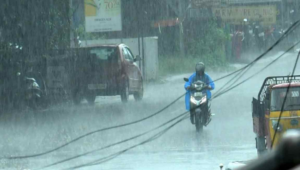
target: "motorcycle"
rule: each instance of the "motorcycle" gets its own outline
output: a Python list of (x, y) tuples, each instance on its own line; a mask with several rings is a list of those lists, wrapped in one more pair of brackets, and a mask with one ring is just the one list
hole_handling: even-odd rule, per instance
[[(203, 130), (203, 126), (207, 126), (210, 122), (211, 121), (210, 106), (207, 99), (207, 96), (204, 90), (206, 90), (208, 87), (205, 83), (199, 80), (192, 83), (192, 84), (189, 88), (190, 92), (191, 90), (190, 101), (190, 106), (192, 114), (190, 115), (193, 115), (191, 119), (194, 123), (196, 128), (196, 131), (199, 132)], [(207, 108), (208, 112), (206, 113), (205, 114), (204, 108), (207, 104), (208, 110)], [(184, 81), (188, 82), (188, 78), (184, 78)]]
[(16, 107), (20, 107), (23, 103), (32, 109), (36, 110), (42, 106), (42, 91), (39, 84), (37, 82), (35, 78), (26, 76), (26, 75), (23, 76), (20, 71), (17, 74), (17, 86), (15, 98), (14, 100), (15, 104)]

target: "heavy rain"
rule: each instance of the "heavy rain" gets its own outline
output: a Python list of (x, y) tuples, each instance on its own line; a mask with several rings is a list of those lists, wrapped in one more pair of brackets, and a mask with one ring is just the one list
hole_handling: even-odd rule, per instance
[(135, 170), (163, 170), (168, 169), (209, 170), (220, 169), (233, 170), (239, 167), (243, 169), (289, 169), (299, 165), (300, 142), (299, 138), (300, 120), (300, 70), (298, 61), (300, 54), (300, 0), (42, 0), (2, 0), (0, 7), (0, 169), (11, 170), (71, 169), (102, 170), (122, 169)]

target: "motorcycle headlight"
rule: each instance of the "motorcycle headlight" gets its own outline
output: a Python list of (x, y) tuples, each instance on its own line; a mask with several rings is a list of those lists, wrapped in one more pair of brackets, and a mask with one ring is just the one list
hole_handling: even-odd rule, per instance
[(205, 103), (207, 101), (207, 97), (205, 97), (207, 96), (203, 97), (200, 103), (201, 104)]
[[(278, 120), (272, 120), (272, 126), (275, 131), (278, 123)], [(282, 124), (279, 123), (277, 130), (278, 132), (282, 132), (283, 131), (283, 127)]]
[(199, 100), (198, 102), (192, 95), (191, 97), (191, 102), (196, 105), (197, 105), (199, 104)]

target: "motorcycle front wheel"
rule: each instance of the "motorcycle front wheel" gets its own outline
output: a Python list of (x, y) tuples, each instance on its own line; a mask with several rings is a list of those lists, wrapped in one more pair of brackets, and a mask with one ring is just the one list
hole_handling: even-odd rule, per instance
[(203, 130), (203, 123), (202, 119), (201, 114), (197, 114), (196, 112), (195, 117), (195, 121), (196, 131), (198, 132), (202, 132)]

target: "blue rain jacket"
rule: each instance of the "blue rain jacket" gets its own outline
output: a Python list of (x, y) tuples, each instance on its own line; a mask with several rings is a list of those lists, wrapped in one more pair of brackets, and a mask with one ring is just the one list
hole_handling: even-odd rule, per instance
[[(196, 77), (196, 73), (192, 74), (189, 78), (189, 81), (185, 83), (184, 88), (185, 88), (187, 92), (185, 96), (185, 98), (186, 110), (190, 110), (190, 97), (191, 91), (186, 89), (188, 86), (192, 86), (190, 85), (195, 81)], [(208, 74), (204, 73), (206, 74), (202, 77), (200, 77), (200, 80), (206, 83), (206, 84), (211, 86), (212, 90), (215, 88), (215, 85), (213, 81)], [(211, 94), (210, 90), (205, 90), (207, 95), (207, 99), (209, 100), (211, 98)]]

